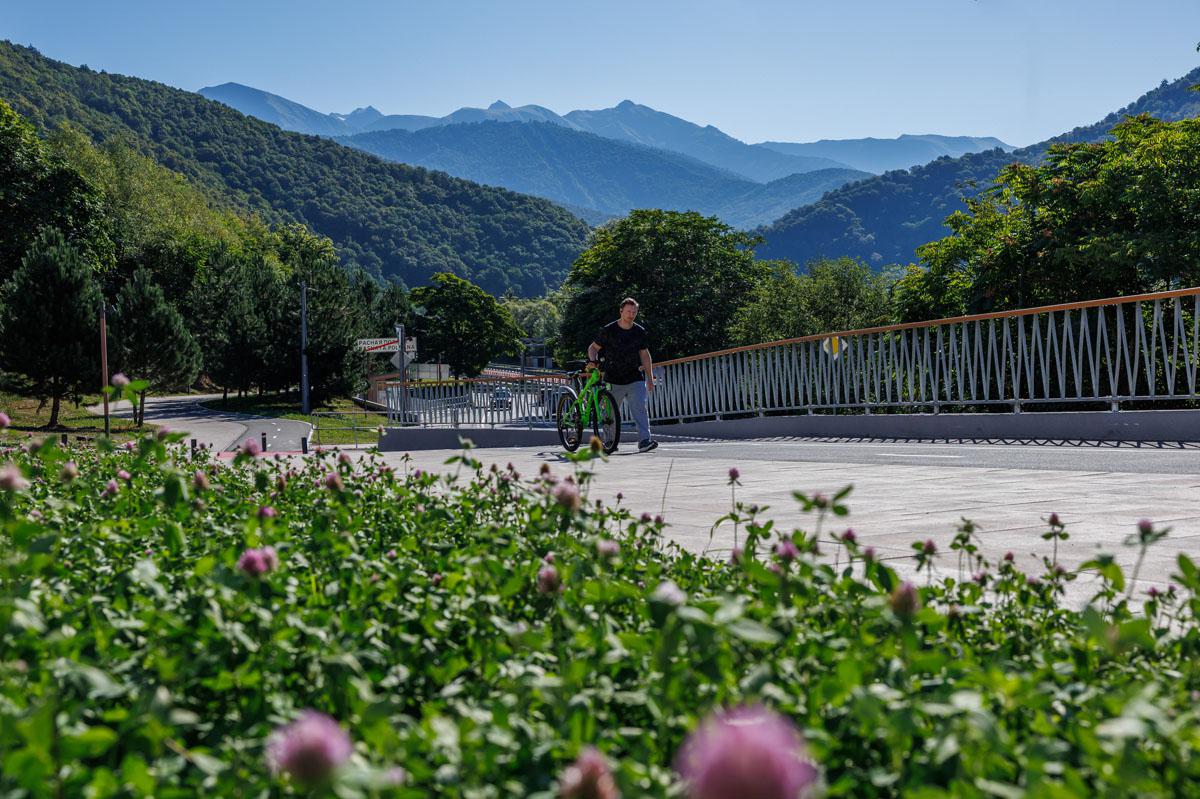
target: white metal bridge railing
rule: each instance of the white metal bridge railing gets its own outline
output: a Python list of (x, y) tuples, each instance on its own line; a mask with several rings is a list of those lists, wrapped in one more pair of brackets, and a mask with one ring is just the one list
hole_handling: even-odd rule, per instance
[(659, 422), (778, 412), (815, 412), (843, 409), (928, 411), (1005, 404), (1018, 413), (1023, 405), (1046, 404), (1086, 407), (1101, 403), (1113, 411), (1127, 401), (1200, 399), (1197, 388), (1200, 341), (1200, 287), (1173, 291), (808, 336), (662, 362), (654, 370), (662, 380), (650, 399), (651, 418)]
[[(656, 390), (650, 394), (650, 416), (655, 423), (772, 413), (835, 412), (839, 410), (924, 412), (984, 410), (986, 406), (1006, 406), (1018, 413), (1026, 405), (1119, 410), (1120, 403), (1200, 400), (1200, 287), (1172, 291), (807, 336), (660, 362), (655, 368)], [(392, 382), (383, 385), (390, 424), (431, 426), (554, 426), (558, 398), (570, 381), (565, 375), (492, 376), (464, 380)]]
[(536, 427), (554, 426), (558, 399), (570, 382), (564, 374), (522, 376), (494, 375), (478, 378), (437, 381), (395, 381), (384, 384), (383, 391), (389, 424), (407, 426), (415, 425), (441, 427), (519, 426)]

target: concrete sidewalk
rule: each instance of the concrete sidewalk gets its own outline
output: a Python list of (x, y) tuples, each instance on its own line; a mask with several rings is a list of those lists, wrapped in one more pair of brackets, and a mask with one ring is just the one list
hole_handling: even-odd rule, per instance
[[(941, 573), (957, 575), (957, 555), (948, 548), (963, 517), (977, 523), (982, 553), (995, 563), (1010, 551), (1028, 574), (1045, 571), (1040, 558), (1051, 553), (1051, 544), (1040, 537), (1048, 530), (1044, 518), (1057, 511), (1071, 537), (1059, 545), (1059, 560), (1065, 567), (1074, 568), (1099, 552), (1114, 553), (1130, 578), (1137, 552), (1123, 543), (1143, 517), (1171, 527), (1172, 533), (1148, 552), (1134, 593), (1168, 585), (1180, 551), (1200, 558), (1200, 474), (1131, 474), (923, 465), (824, 463), (770, 460), (768, 451), (762, 459), (733, 462), (721, 452), (736, 445), (711, 442), (709, 457), (671, 457), (668, 446), (651, 455), (621, 454), (589, 464), (596, 474), (589, 497), (610, 502), (623, 493), (622, 504), (635, 514), (662, 514), (668, 523), (667, 536), (689, 550), (725, 556), (735, 541), (729, 522), (713, 531), (714, 521), (731, 508), (730, 466), (740, 469), (739, 501), (758, 504), (781, 531), (814, 528), (815, 516), (802, 514), (792, 491), (834, 493), (848, 485), (855, 487), (847, 500), (850, 516), (827, 520), (822, 535), (824, 552), (831, 556), (837, 548), (831, 535), (852, 526), (863, 546), (872, 546), (904, 574), (913, 574), (912, 542), (932, 538), (939, 548)], [(485, 463), (512, 464), (525, 476), (533, 476), (545, 462), (561, 477), (573, 468), (554, 447), (475, 450), (473, 455)], [(411, 452), (410, 467), (445, 473), (444, 461), (453, 450)], [(1071, 584), (1068, 601), (1083, 602), (1094, 590), (1094, 580), (1086, 576)], [(386, 462), (401, 465), (403, 454), (385, 453)]]

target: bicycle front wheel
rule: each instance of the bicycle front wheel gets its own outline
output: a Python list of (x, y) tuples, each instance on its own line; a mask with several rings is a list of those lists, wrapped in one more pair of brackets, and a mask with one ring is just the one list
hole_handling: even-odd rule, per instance
[(600, 439), (605, 453), (609, 454), (616, 450), (621, 436), (621, 420), (619, 406), (611, 392), (606, 389), (601, 389), (597, 394), (597, 411), (593, 416), (593, 431)]
[(583, 428), (580, 410), (575, 393), (568, 388), (559, 396), (556, 415), (557, 432), (562, 445), (569, 453), (577, 450), (582, 440)]

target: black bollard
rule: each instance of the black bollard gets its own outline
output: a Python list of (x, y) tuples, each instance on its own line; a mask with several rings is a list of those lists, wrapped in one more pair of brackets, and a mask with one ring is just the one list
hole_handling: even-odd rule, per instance
[(60, 437), (61, 444), (65, 446), (68, 444), (68, 439), (69, 433), (63, 432)]
[(192, 455), (195, 455), (197, 450), (198, 442), (196, 438), (192, 438), (190, 441), (190, 446)]
[(267, 449), (267, 438), (266, 433), (264, 430), (261, 434), (261, 448), (264, 453)]
[(308, 454), (308, 437), (301, 437), (302, 454)]

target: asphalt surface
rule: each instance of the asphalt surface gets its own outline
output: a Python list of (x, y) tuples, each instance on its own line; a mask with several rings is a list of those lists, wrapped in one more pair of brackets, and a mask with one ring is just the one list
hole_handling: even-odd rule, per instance
[[(268, 418), (214, 409), (203, 403), (218, 399), (221, 395), (193, 395), (189, 396), (147, 398), (146, 406), (146, 421), (176, 430), (187, 431), (189, 435), (219, 451), (235, 449), (248, 439), (262, 442), (262, 433), (266, 433), (267, 451), (301, 451), (301, 437), (310, 437), (312, 428), (308, 423), (294, 420)], [(124, 401), (113, 406), (114, 415), (129, 417), (131, 412), (129, 403)], [(100, 408), (94, 407), (88, 410), (96, 414)]]
[(635, 443), (626, 447), (623, 435), (622, 447), (617, 454), (642, 457), (717, 458), (727, 462), (765, 461), (962, 467), (1107, 473), (1170, 474), (1200, 474), (1200, 442), (1098, 442), (1023, 440), (1001, 441), (976, 440), (944, 442), (877, 440), (819, 439), (800, 438), (733, 441), (674, 439), (661, 435), (659, 450), (645, 454), (636, 453)]

